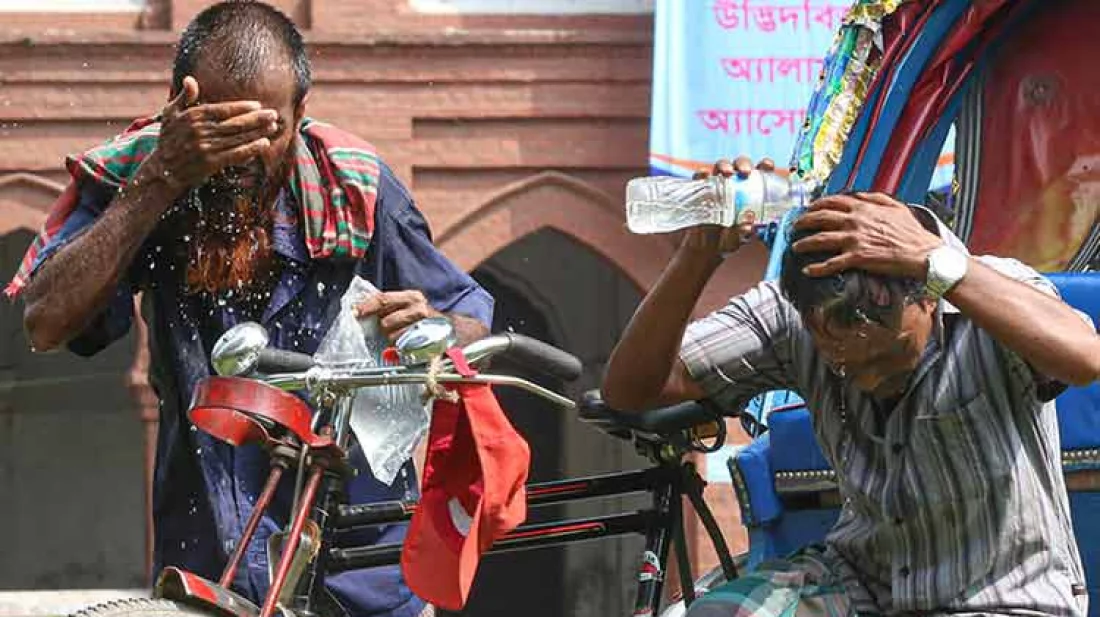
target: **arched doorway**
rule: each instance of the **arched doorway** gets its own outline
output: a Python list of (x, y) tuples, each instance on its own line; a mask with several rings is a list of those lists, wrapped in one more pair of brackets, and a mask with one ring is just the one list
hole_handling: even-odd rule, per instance
[[(480, 265), (472, 275), (497, 298), (494, 331), (511, 330), (547, 341), (580, 357), (587, 369), (580, 380), (563, 388), (570, 397), (597, 386), (612, 347), (641, 297), (639, 290), (620, 270), (592, 250), (560, 231), (544, 228), (510, 244)], [(465, 615), (484, 617), (514, 613), (518, 607), (528, 617), (591, 617), (627, 613), (631, 609), (633, 580), (641, 546), (640, 538), (624, 538), (558, 548), (549, 548), (494, 556), (484, 559)], [(643, 463), (629, 447), (580, 422), (573, 416), (524, 393), (498, 390), (500, 400), (515, 425), (530, 443), (533, 455), (532, 481), (598, 473), (638, 467)], [(587, 516), (645, 503), (628, 499), (623, 503), (598, 502), (531, 512), (533, 521), (550, 515)], [(506, 368), (553, 388), (561, 385), (519, 367), (498, 364), (493, 368)]]
[[(23, 303), (0, 298), (0, 492), (5, 506), (0, 510), (0, 545), (5, 546), (0, 563), (0, 589), (123, 588), (144, 587), (147, 577), (145, 572), (144, 431), (128, 381), (137, 342), (132, 334), (90, 360), (67, 353), (32, 354), (22, 327)], [(39, 210), (26, 206), (10, 210), (2, 193), (0, 196), (0, 288), (12, 277), (34, 235), (28, 223), (16, 224), (13, 214), (32, 215)]]

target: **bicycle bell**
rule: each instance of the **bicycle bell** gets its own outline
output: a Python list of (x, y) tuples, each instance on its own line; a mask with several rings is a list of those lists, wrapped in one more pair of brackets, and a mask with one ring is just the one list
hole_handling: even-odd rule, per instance
[(268, 346), (269, 338), (265, 329), (256, 322), (244, 322), (232, 327), (219, 337), (213, 348), (211, 356), (211, 362), (216, 373), (222, 376), (234, 376), (247, 375), (255, 369), (259, 359), (260, 352)]
[(424, 364), (441, 355), (457, 343), (457, 338), (451, 321), (445, 317), (431, 317), (420, 320), (412, 325), (396, 339), (395, 345), (400, 361), (406, 365)]

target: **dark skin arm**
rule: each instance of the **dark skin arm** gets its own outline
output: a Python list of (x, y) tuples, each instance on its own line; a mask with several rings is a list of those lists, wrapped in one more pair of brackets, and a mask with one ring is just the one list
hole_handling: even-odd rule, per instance
[[(1024, 283), (1014, 280), (971, 258), (967, 275), (947, 294), (946, 299), (977, 324), (1043, 374), (1067, 384), (1086, 385), (1100, 378), (1100, 335), (1086, 324), (1067, 304)], [(825, 276), (851, 268), (887, 275), (926, 279), (928, 253), (942, 244), (942, 240), (921, 226), (908, 207), (884, 194), (859, 194), (823, 198), (811, 206), (811, 213), (801, 217), (796, 227), (824, 230), (795, 244), (793, 250), (837, 252), (837, 256), (808, 270), (810, 276)]]
[(457, 337), (460, 345), (466, 345), (489, 335), (489, 330), (483, 323), (476, 319), (462, 314), (452, 312), (446, 314), (451, 320), (455, 327)]
[[(698, 299), (725, 255), (738, 249), (751, 231), (751, 225), (725, 229), (717, 226), (700, 226), (686, 230), (680, 246), (657, 282), (650, 290), (631, 319), (610, 357), (601, 386), (601, 393), (605, 402), (613, 408), (626, 411), (638, 411), (679, 402), (703, 398), (704, 394), (679, 357), (682, 338)], [(741, 157), (733, 164), (727, 161), (717, 162), (712, 173), (747, 175), (752, 170), (751, 160)], [(695, 177), (705, 177), (709, 172), (699, 172)]]
[(275, 111), (262, 109), (257, 101), (237, 101), (206, 105), (195, 105), (199, 95), (198, 83), (188, 76), (182, 90), (163, 110), (161, 134), (157, 147), (143, 163), (128, 185), (99, 219), (82, 234), (42, 264), (24, 291), (26, 304), (24, 324), (33, 348), (39, 352), (53, 349), (76, 337), (102, 311), (140, 248), (171, 204), (185, 192), (226, 166), (243, 163), (255, 157), (270, 144), (268, 137), (277, 131)]
[(605, 371), (601, 391), (604, 401), (615, 409), (637, 411), (703, 397), (702, 389), (691, 377), (679, 356), (681, 341), (697, 300), (721, 261), (719, 246), (721, 229), (708, 227), (690, 231), (667, 268), (640, 304), (612, 353)]
[(85, 329), (97, 314), (103, 310), (139, 249), (175, 196), (171, 188), (153, 172), (154, 165), (143, 166), (126, 191), (115, 199), (112, 206), (87, 231), (60, 250), (41, 266), (29, 282), (24, 292), (25, 303), (24, 325), (34, 351), (49, 351), (62, 345)]

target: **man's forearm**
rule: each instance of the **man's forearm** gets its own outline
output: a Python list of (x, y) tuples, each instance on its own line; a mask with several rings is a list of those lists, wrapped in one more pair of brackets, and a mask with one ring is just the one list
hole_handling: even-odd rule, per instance
[(968, 273), (947, 295), (947, 299), (978, 325), (1045, 375), (1068, 384), (1085, 385), (1100, 378), (1100, 336), (1093, 330), (1066, 304), (1025, 284), (1005, 276), (973, 258)]
[(33, 347), (39, 351), (46, 351), (63, 344), (81, 332), (108, 302), (138, 250), (175, 197), (175, 190), (150, 167), (137, 174), (129, 185), (89, 229), (42, 264), (25, 289), (26, 305), (24, 323)]
[(625, 410), (640, 410), (697, 396), (690, 383), (672, 383), (683, 334), (698, 298), (720, 262), (716, 257), (680, 250), (636, 311), (611, 355), (602, 384), (602, 394), (606, 402), (614, 408)]
[(454, 327), (456, 337), (460, 346), (464, 346), (483, 338), (489, 334), (489, 329), (478, 319), (459, 313), (447, 313), (446, 315), (451, 321)]

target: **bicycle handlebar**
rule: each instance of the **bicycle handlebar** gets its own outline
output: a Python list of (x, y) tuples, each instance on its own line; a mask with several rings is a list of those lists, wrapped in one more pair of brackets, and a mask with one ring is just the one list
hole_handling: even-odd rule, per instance
[[(260, 352), (257, 369), (266, 375), (256, 376), (259, 380), (284, 390), (313, 389), (326, 386), (350, 389), (391, 385), (441, 383), (473, 383), (505, 385), (522, 388), (565, 408), (573, 409), (577, 406), (571, 399), (519, 377), (487, 374), (465, 377), (452, 373), (453, 367), (449, 360), (444, 360), (438, 373), (430, 373), (426, 366), (410, 366), (402, 365), (365, 368), (358, 367), (318, 366), (309, 355), (283, 350), (265, 349)], [(463, 348), (463, 353), (472, 365), (496, 355), (506, 354), (518, 363), (537, 369), (564, 380), (573, 380), (583, 371), (580, 361), (569, 353), (532, 338), (513, 333), (489, 336)]]
[(314, 358), (304, 353), (273, 348), (265, 348), (259, 352), (255, 370), (260, 373), (267, 374), (299, 372), (307, 371), (316, 365)]
[(488, 337), (470, 344), (463, 351), (470, 363), (475, 363), (494, 355), (502, 355), (528, 368), (542, 372), (565, 381), (574, 381), (583, 373), (583, 366), (581, 361), (571, 354), (539, 340), (516, 333), (505, 333)]

